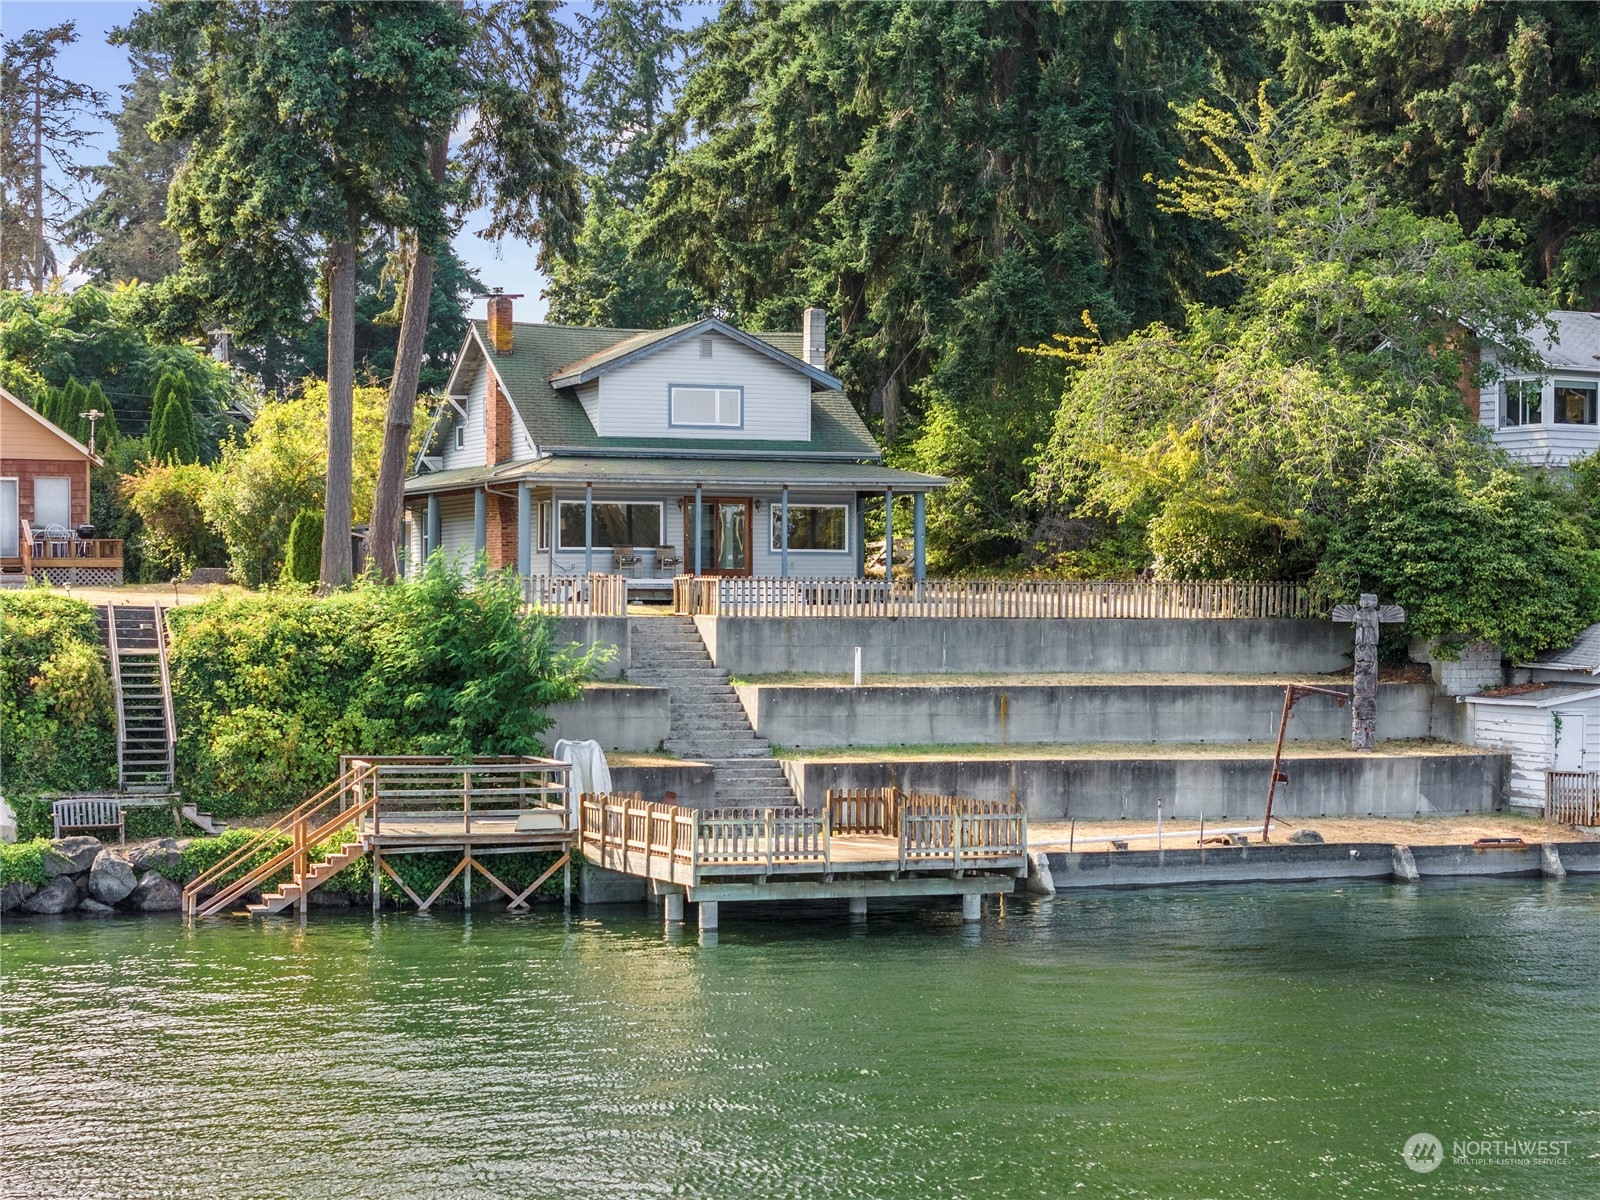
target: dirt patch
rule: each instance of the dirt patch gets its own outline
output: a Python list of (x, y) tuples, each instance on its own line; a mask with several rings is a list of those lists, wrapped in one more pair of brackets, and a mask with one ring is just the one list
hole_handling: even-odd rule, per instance
[[(1378, 843), (1417, 845), (1465, 845), (1482, 838), (1520, 837), (1527, 843), (1597, 841), (1600, 837), (1563, 825), (1550, 824), (1536, 818), (1507, 814), (1483, 814), (1470, 816), (1402, 818), (1298, 818), (1292, 822), (1275, 820), (1269, 844), (1288, 844), (1290, 835), (1299, 830), (1314, 830), (1329, 844)], [(1156, 834), (1155, 821), (1078, 821), (1074, 830), (1066, 821), (1029, 821), (1030, 848), (1066, 850), (1070, 842), (1076, 849), (1108, 849), (1110, 838), (1123, 839)], [(1197, 844), (1198, 821), (1184, 819), (1164, 822), (1162, 848), (1190, 848)], [(1261, 842), (1261, 822), (1240, 818), (1207, 820), (1208, 838), (1218, 829), (1246, 829), (1250, 845)], [(1130, 848), (1154, 849), (1157, 843), (1152, 835), (1129, 842)]]

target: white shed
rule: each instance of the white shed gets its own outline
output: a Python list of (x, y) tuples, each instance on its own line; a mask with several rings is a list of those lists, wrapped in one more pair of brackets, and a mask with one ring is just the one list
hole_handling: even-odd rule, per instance
[(1512, 755), (1509, 798), (1511, 806), (1539, 809), (1544, 805), (1546, 771), (1581, 772), (1600, 771), (1600, 686), (1559, 683), (1533, 683), (1462, 697), (1473, 708), (1472, 744), (1507, 751)]

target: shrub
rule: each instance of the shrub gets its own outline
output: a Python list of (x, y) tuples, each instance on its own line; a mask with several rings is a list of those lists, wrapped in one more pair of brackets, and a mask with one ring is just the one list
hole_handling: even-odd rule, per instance
[(202, 501), (214, 478), (213, 469), (195, 464), (173, 464), (151, 461), (122, 481), (122, 491), (129, 506), (143, 521), (140, 545), (145, 561), (168, 575), (187, 576), (195, 567), (222, 565), (226, 560), (226, 551), (219, 538), (206, 525)]
[(341, 753), (518, 754), (542, 752), (547, 705), (575, 697), (597, 658), (557, 655), (554, 617), (523, 613), (516, 584), (495, 575), (478, 579), (471, 589), (435, 562), (420, 580), (386, 586), (367, 584), (325, 597), (293, 591), (222, 597), (172, 613), (172, 662), (180, 789), (221, 816), (247, 815), (291, 806), (334, 778)]
[(199, 461), (200, 447), (189, 382), (184, 375), (174, 372), (162, 376), (157, 384), (153, 398), (150, 431), (151, 454), (158, 462), (174, 464), (193, 464)]
[(42, 886), (49, 881), (43, 865), (43, 858), (49, 844), (43, 837), (8, 845), (0, 842), (0, 887), (18, 883), (31, 883)]
[(38, 829), (39, 811), (29, 799), (47, 791), (93, 791), (116, 786), (115, 720), (109, 675), (99, 649), (100, 637), (93, 610), (87, 604), (41, 587), (0, 594), (0, 781), (19, 816), (19, 833)]
[(323, 533), (323, 516), (320, 511), (304, 510), (296, 516), (290, 530), (285, 556), (283, 577), (286, 582), (315, 584), (320, 580), (321, 548)]

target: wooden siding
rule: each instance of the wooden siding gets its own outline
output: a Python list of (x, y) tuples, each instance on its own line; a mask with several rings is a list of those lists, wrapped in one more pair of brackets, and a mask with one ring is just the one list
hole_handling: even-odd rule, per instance
[[(810, 441), (811, 434), (811, 383), (805, 376), (721, 335), (709, 335), (713, 341), (713, 357), (700, 358), (700, 338), (691, 338), (604, 374), (600, 379), (598, 434), (602, 436), (665, 437), (707, 441), (730, 440)], [(673, 384), (744, 388), (743, 428), (674, 428), (669, 423), (669, 389)]]
[(1600, 697), (1545, 708), (1480, 701), (1473, 702), (1474, 716), (1473, 741), (1476, 746), (1507, 751), (1512, 757), (1508, 796), (1512, 806), (1542, 807), (1545, 795), (1544, 772), (1554, 768), (1554, 713), (1559, 712), (1584, 712), (1586, 719), (1583, 769), (1600, 768)]
[[(444, 469), (449, 470), (486, 465), (487, 444), (486, 425), (488, 369), (481, 362), (473, 374), (467, 397), (463, 404), (467, 414), (465, 421), (465, 443), (462, 449), (456, 449), (454, 426), (462, 420), (458, 415), (444, 439), (442, 454)], [(512, 433), (512, 460), (525, 461), (535, 457), (535, 447), (513, 405), (511, 413)]]
[(441, 549), (447, 563), (464, 568), (470, 567), (475, 557), (474, 504), (472, 493), (442, 495), (439, 500)]

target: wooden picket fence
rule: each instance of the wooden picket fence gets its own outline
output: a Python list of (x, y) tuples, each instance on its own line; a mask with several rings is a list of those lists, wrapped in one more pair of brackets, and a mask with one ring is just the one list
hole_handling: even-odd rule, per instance
[(1543, 815), (1546, 821), (1558, 824), (1591, 826), (1600, 825), (1600, 776), (1593, 772), (1576, 772), (1546, 771), (1545, 776), (1545, 799)]
[(592, 573), (587, 575), (563, 576), (535, 575), (523, 577), (524, 603), (565, 616), (625, 616), (627, 611), (627, 580), (621, 575)]
[(915, 582), (835, 578), (788, 579), (678, 576), (674, 581), (674, 611), (686, 615), (765, 617), (970, 617), (1051, 619), (1160, 618), (1219, 619), (1265, 618), (1302, 619), (1325, 617), (1329, 609), (1305, 585), (1279, 582), (1219, 581), (940, 580)]

